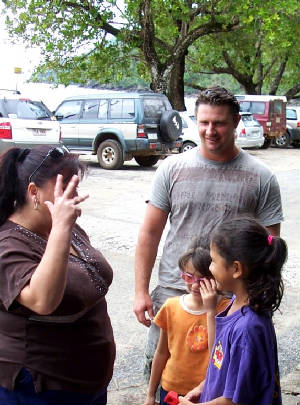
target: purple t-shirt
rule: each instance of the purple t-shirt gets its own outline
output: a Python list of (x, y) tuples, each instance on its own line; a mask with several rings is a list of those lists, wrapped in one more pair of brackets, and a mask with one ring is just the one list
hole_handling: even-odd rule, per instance
[(279, 381), (279, 374), (276, 337), (271, 317), (259, 315), (247, 306), (228, 316), (226, 314), (231, 305), (226, 310), (216, 316), (216, 337), (206, 376), (205, 384), (201, 398), (201, 404), (222, 396), (229, 399), (238, 404), (281, 405), (281, 393)]

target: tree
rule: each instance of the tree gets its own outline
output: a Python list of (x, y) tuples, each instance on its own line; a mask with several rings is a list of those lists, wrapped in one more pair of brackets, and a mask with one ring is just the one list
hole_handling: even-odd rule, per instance
[(124, 4), (124, 10), (119, 9), (115, 0), (102, 1), (92, 0), (3, 0), (8, 14), (7, 22), (12, 34), (21, 36), (35, 45), (42, 47), (45, 60), (44, 66), (39, 69), (40, 72), (48, 70), (55, 72), (56, 79), (63, 83), (75, 82), (84, 83), (91, 79), (103, 82), (120, 77), (128, 72), (132, 58), (137, 58), (138, 70), (145, 73), (145, 64), (151, 79), (151, 88), (156, 92), (166, 93), (175, 108), (184, 110), (184, 82), (185, 58), (189, 48), (195, 40), (208, 34), (232, 31), (239, 23), (225, 0), (203, 0), (194, 2), (190, 0), (127, 0)]
[[(67, 84), (73, 82), (85, 84), (92, 80), (101, 83), (118, 80), (129, 75), (134, 62), (140, 78), (150, 78), (152, 91), (166, 93), (175, 109), (184, 110), (184, 74), (189, 55), (196, 61), (195, 72), (201, 66), (211, 71), (229, 69), (227, 62), (220, 63), (220, 49), (226, 53), (230, 61), (235, 61), (235, 40), (244, 38), (249, 44), (252, 54), (256, 49), (247, 36), (254, 37), (255, 33), (251, 31), (257, 28), (253, 21), (257, 15), (265, 26), (264, 31), (270, 41), (272, 24), (277, 23), (278, 15), (273, 10), (280, 10), (297, 0), (264, 0), (244, 0), (240, 2), (230, 0), (124, 0), (120, 9), (116, 0), (2, 0), (6, 7), (7, 21), (11, 33), (43, 48), (44, 64), (37, 70), (42, 73), (51, 72), (57, 82)], [(288, 60), (283, 68), (284, 73), (293, 63)], [(266, 56), (263, 52), (262, 66), (266, 63)], [(267, 79), (266, 69), (263, 74)], [(255, 76), (252, 70), (250, 75)]]
[[(284, 94), (289, 98), (299, 93), (300, 87), (299, 77), (300, 73), (300, 65), (298, 59), (299, 40), (300, 28), (298, 22), (300, 15), (296, 1), (292, 1), (277, 3), (273, 1), (270, 10), (273, 14), (271, 19), (262, 10), (261, 13), (250, 15), (248, 24), (243, 24), (239, 30), (231, 33), (225, 37), (220, 35), (208, 36), (190, 50), (192, 71), (199, 72), (228, 74), (233, 76), (243, 87), (246, 94)], [(190, 85), (195, 86), (195, 83)]]

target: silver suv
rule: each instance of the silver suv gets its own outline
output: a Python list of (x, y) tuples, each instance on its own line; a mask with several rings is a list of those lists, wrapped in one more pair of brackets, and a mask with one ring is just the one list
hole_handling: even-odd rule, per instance
[(83, 154), (90, 153), (96, 155), (100, 166), (105, 169), (119, 169), (125, 161), (134, 158), (140, 166), (153, 166), (161, 158), (172, 153), (179, 151), (182, 145), (182, 141), (178, 139), (182, 131), (182, 123), (179, 113), (173, 110), (167, 97), (161, 94), (153, 93), (125, 93), (113, 92), (101, 94), (79, 96), (67, 98), (59, 105), (54, 114), (61, 125), (62, 135), (62, 140), (66, 147), (72, 151)]
[(0, 89), (0, 152), (14, 146), (23, 147), (32, 147), (45, 144), (55, 146), (61, 144), (60, 139), (60, 125), (52, 114), (42, 101), (32, 100), (26, 98), (15, 91), (3, 90)]

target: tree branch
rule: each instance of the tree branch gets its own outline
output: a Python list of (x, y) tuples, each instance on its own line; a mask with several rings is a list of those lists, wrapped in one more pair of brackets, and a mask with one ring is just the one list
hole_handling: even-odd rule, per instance
[(277, 91), (281, 80), (286, 67), (286, 66), (288, 59), (288, 54), (286, 54), (284, 58), (284, 59), (280, 65), (279, 69), (273, 81), (269, 94), (271, 95), (275, 95)]

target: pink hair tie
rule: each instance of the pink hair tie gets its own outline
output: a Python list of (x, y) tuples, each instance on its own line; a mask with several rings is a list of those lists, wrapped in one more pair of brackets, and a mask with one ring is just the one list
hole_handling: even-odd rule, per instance
[(268, 245), (271, 246), (272, 245), (273, 237), (272, 235), (268, 235), (267, 241), (268, 239)]

